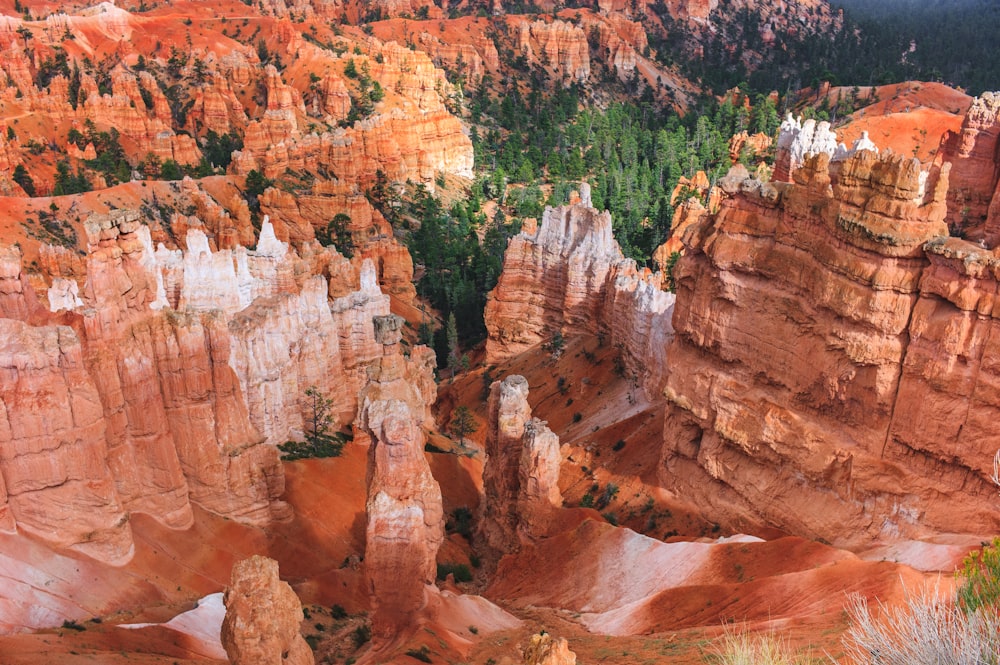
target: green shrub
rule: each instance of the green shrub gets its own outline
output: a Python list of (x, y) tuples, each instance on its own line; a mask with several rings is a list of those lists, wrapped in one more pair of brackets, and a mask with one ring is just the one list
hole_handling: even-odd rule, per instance
[(1000, 607), (1000, 538), (995, 538), (990, 545), (983, 547), (981, 551), (973, 551), (964, 559), (962, 568), (955, 574), (962, 580), (957, 592), (958, 604), (967, 613), (974, 612), (983, 607)]
[(372, 635), (370, 626), (363, 624), (355, 628), (352, 634), (352, 639), (354, 643), (355, 647), (359, 648), (371, 640)]
[(444, 580), (449, 574), (453, 575), (455, 581), (459, 583), (471, 582), (473, 578), (469, 565), (456, 563), (439, 563), (437, 566), (437, 579)]
[(431, 663), (432, 661), (429, 655), (429, 648), (425, 645), (420, 647), (420, 649), (411, 649), (406, 651), (406, 655), (422, 662)]
[(468, 541), (471, 541), (473, 522), (473, 514), (467, 507), (462, 506), (455, 509), (445, 524), (447, 533), (457, 533), (462, 536)]

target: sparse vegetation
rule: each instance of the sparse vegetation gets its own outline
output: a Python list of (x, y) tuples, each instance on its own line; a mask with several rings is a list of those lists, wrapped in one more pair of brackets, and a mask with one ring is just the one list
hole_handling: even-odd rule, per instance
[(370, 626), (366, 623), (364, 623), (355, 628), (352, 634), (352, 640), (356, 648), (359, 648), (371, 640), (372, 635)]
[(429, 654), (429, 649), (425, 644), (418, 649), (412, 649), (405, 651), (406, 655), (422, 662), (427, 663), (431, 663), (433, 662)]
[(852, 624), (844, 639), (845, 653), (851, 663), (877, 663), (881, 665), (912, 665), (918, 663), (947, 663), (951, 665), (996, 665), (1000, 660), (1000, 617), (994, 608), (965, 612), (950, 598), (942, 597), (937, 588), (921, 592), (912, 592), (907, 595), (905, 603), (899, 606), (891, 606), (878, 602), (873, 609), (863, 597), (854, 596), (848, 608)]
[(462, 404), (454, 409), (449, 426), (451, 433), (455, 436), (459, 437), (461, 445), (465, 445), (464, 437), (478, 430), (478, 426), (470, 410)]
[(754, 635), (745, 630), (735, 631), (727, 630), (720, 646), (715, 649), (715, 662), (721, 665), (795, 665), (801, 661), (793, 657), (787, 644), (773, 634)]
[(457, 533), (468, 541), (471, 541), (474, 521), (474, 517), (471, 510), (464, 505), (453, 510), (446, 522), (446, 531), (449, 533)]
[(313, 457), (334, 457), (339, 456), (345, 443), (350, 439), (350, 435), (344, 432), (331, 433), (334, 423), (334, 418), (332, 412), (333, 400), (327, 397), (315, 386), (311, 386), (304, 392), (306, 411), (304, 441), (289, 441), (279, 446), (285, 460), (294, 460)]
[(459, 563), (439, 563), (437, 566), (437, 579), (442, 580), (446, 579), (449, 574), (453, 575), (454, 580), (459, 583), (471, 582), (473, 578), (471, 571), (468, 565)]

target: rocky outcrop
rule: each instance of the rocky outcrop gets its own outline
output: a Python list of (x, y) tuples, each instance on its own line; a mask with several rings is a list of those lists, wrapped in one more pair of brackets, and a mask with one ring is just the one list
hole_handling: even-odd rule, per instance
[[(458, 119), (449, 113), (444, 102), (451, 86), (426, 54), (391, 43), (380, 46), (378, 60), (355, 56), (356, 68), (367, 68), (372, 80), (405, 101), (374, 113), (350, 127), (320, 134), (301, 131), (306, 108), (296, 90), (284, 84), (276, 71), (266, 76), (267, 108), (262, 118), (250, 122), (245, 133), (243, 150), (235, 153), (231, 171), (243, 175), (253, 169), (262, 170), (269, 178), (282, 174), (287, 170), (333, 173), (339, 181), (368, 187), (375, 183), (379, 170), (390, 183), (404, 183), (408, 180), (431, 182), (439, 172), (472, 177), (472, 146)], [(326, 83), (323, 108), (329, 103), (333, 114), (341, 113), (351, 97), (344, 98), (337, 84)], [(312, 45), (302, 45), (300, 52), (311, 53)], [(346, 76), (340, 82), (350, 81)]]
[(789, 112), (781, 125), (776, 145), (775, 165), (772, 180), (782, 182), (793, 182), (793, 172), (802, 167), (807, 157), (822, 153), (827, 155), (831, 162), (842, 162), (859, 151), (866, 150), (877, 154), (880, 150), (870, 139), (866, 130), (855, 142), (850, 149), (838, 141), (836, 133), (831, 130), (829, 121), (822, 121), (818, 123), (813, 119), (793, 118)]
[(284, 224), (291, 239), (298, 245), (325, 233), (331, 221), (339, 214), (347, 214), (346, 228), (349, 232), (355, 248), (354, 257), (358, 264), (369, 258), (378, 269), (378, 282), (385, 291), (404, 303), (410, 303), (416, 293), (413, 281), (413, 263), (408, 251), (395, 237), (392, 227), (372, 205), (358, 186), (337, 181), (315, 183), (310, 193), (294, 195), (271, 187), (261, 196), (261, 208), (272, 218)]
[(315, 662), (312, 651), (300, 633), (300, 624), (304, 619), (301, 603), (290, 586), (279, 579), (278, 563), (271, 559), (256, 555), (234, 564), (230, 585), (225, 591), (224, 602), (226, 611), (221, 630), (221, 642), (232, 665), (311, 665)]
[(308, 417), (309, 405), (304, 395), (307, 388), (314, 387), (331, 400), (333, 412), (345, 421), (356, 411), (358, 391), (365, 385), (367, 365), (382, 354), (382, 346), (376, 342), (372, 319), (389, 313), (389, 298), (378, 289), (373, 263), (366, 261), (362, 267), (360, 288), (328, 304), (328, 284), (318, 275), (307, 280), (299, 293), (256, 299), (252, 305), (238, 313), (228, 324), (233, 343), (229, 361), (240, 380), (252, 423), (268, 442), (275, 445), (302, 436), (304, 418)]
[(807, 156), (825, 152), (831, 158), (838, 154), (838, 149), (845, 150), (838, 142), (836, 133), (830, 130), (830, 122), (822, 121), (817, 124), (815, 120), (810, 118), (803, 123), (800, 116), (797, 120), (789, 113), (781, 125), (777, 141), (775, 164), (773, 179), (782, 182), (791, 182), (791, 174), (800, 167)]
[(662, 276), (638, 270), (633, 261), (625, 259), (613, 238), (610, 212), (601, 213), (590, 206), (589, 186), (582, 184), (580, 204), (546, 209), (539, 227), (528, 226), (509, 242), (500, 279), (488, 299), (485, 315), (489, 336), (486, 347), (488, 363), (500, 362), (549, 339), (557, 333), (567, 334), (577, 330), (609, 336), (612, 343), (625, 349), (627, 361), (653, 395), (662, 384), (664, 367), (653, 368), (643, 360), (645, 351), (668, 341), (672, 331), (670, 324), (673, 295), (662, 290)]
[(374, 317), (376, 340), (382, 347), (383, 355), (369, 367), (369, 383), (361, 394), (356, 429), (370, 440), (369, 454), (365, 572), (373, 602), (372, 629), (378, 645), (415, 626), (418, 616), (428, 603), (428, 588), (436, 578), (436, 555), (444, 536), (441, 492), (424, 455), (425, 438), (421, 426), (429, 416), (429, 406), (434, 401), (436, 390), (433, 380), (433, 352), (425, 347), (415, 347), (408, 358), (403, 356), (400, 343), (403, 319), (394, 315)]
[(16, 245), (11, 246), (0, 246), (0, 317), (27, 321), (36, 319), (41, 316), (44, 310), (22, 269), (22, 258), (21, 249)]
[(513, 375), (492, 384), (488, 405), (488, 420), (485, 450), (487, 458), (483, 473), (483, 498), (478, 530), (486, 544), (497, 553), (509, 553), (545, 535), (554, 510), (562, 505), (562, 499), (558, 484), (561, 459), (558, 437), (541, 420), (531, 417), (531, 408), (528, 402), (528, 382), (523, 376)]
[(1000, 157), (997, 153), (1000, 137), (1000, 93), (987, 92), (974, 100), (965, 117), (960, 131), (945, 138), (941, 162), (950, 162), (952, 166), (948, 196), (948, 210), (947, 221), (952, 228), (959, 229), (971, 238), (984, 239), (991, 248), (1000, 243), (1000, 173)]
[(96, 558), (118, 563), (128, 559), (132, 552), (131, 530), (109, 466), (105, 424), (98, 392), (84, 362), (84, 352), (75, 331), (65, 326), (32, 327), (23, 322), (5, 318), (0, 320), (0, 445), (0, 464), (5, 490), (0, 493), (0, 528), (6, 531), (22, 530), (61, 547), (69, 547)]
[(528, 644), (523, 650), (524, 665), (576, 665), (576, 655), (568, 648), (568, 641), (564, 638), (553, 638), (550, 634), (543, 632), (531, 636)]
[(661, 481), (718, 515), (729, 515), (733, 527), (765, 523), (796, 533), (858, 548), (879, 539), (916, 538), (951, 532), (984, 533), (998, 529), (997, 501), (987, 473), (992, 450), (1000, 444), (981, 428), (994, 411), (988, 340), (995, 285), (984, 254), (965, 242), (943, 239), (948, 168), (943, 169), (931, 189), (916, 160), (862, 150), (833, 166), (826, 152), (806, 159), (790, 186), (769, 186), (745, 177), (723, 179), (727, 194), (717, 215), (707, 216), (685, 235), (686, 253), (674, 269), (678, 295), (673, 322), (677, 332), (668, 352), (667, 411)]
[(539, 20), (518, 24), (517, 43), (518, 54), (526, 57), (530, 63), (540, 65), (552, 71), (556, 77), (567, 82), (584, 82), (590, 77), (589, 49), (586, 33), (581, 29), (573, 24), (558, 20), (549, 22)]

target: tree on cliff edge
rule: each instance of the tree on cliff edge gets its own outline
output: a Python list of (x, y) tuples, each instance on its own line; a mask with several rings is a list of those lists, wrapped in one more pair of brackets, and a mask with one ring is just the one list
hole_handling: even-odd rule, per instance
[(464, 406), (457, 406), (453, 413), (449, 428), (452, 434), (459, 437), (460, 441), (460, 445), (465, 446), (464, 437), (477, 431), (478, 427), (470, 410)]

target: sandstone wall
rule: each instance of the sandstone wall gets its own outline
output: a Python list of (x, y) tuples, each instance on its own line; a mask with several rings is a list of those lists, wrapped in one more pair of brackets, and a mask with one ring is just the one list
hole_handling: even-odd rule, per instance
[[(349, 419), (365, 379), (365, 365), (383, 352), (375, 338), (372, 316), (389, 313), (388, 297), (379, 291), (374, 264), (363, 262), (359, 287), (331, 300), (331, 287), (322, 275), (297, 274), (308, 265), (319, 272), (347, 260), (328, 249), (306, 262), (293, 255), (265, 220), (256, 249), (212, 250), (204, 232), (194, 226), (187, 231), (187, 251), (153, 250), (149, 231), (136, 212), (120, 211), (87, 219), (88, 246), (86, 281), (81, 289), (71, 270), (54, 281), (49, 303), (59, 314), (46, 314), (20, 271), (18, 252), (6, 249), (0, 256), (0, 325), (4, 331), (0, 366), (0, 529), (30, 532), (57, 546), (73, 548), (99, 559), (119, 563), (132, 556), (129, 513), (147, 513), (169, 527), (183, 529), (193, 524), (192, 504), (243, 522), (262, 525), (291, 515), (283, 500), (284, 478), (276, 444), (302, 435), (306, 388), (314, 385), (333, 398), (337, 412)], [(418, 413), (427, 420), (429, 406)]]
[(661, 481), (717, 515), (730, 515), (735, 529), (764, 524), (852, 547), (883, 539), (916, 538), (951, 532), (993, 533), (1000, 525), (996, 491), (987, 480), (987, 466), (1000, 442), (984, 424), (995, 411), (990, 340), (996, 284), (988, 254), (961, 240), (943, 240), (948, 167), (941, 169), (931, 190), (917, 161), (862, 150), (831, 167), (827, 152), (806, 158), (790, 185), (763, 185), (745, 176), (720, 183), (728, 193), (717, 216), (705, 216), (685, 234), (686, 253), (675, 269), (678, 296), (673, 321), (676, 333), (668, 352), (667, 410)]
[(528, 400), (528, 383), (523, 376), (513, 375), (492, 384), (488, 405), (488, 419), (485, 449), (487, 458), (483, 473), (483, 499), (478, 530), (487, 545), (499, 555), (518, 550), (521, 545), (545, 536), (554, 509), (563, 505), (558, 485), (561, 458), (558, 438), (541, 420), (533, 418)]

